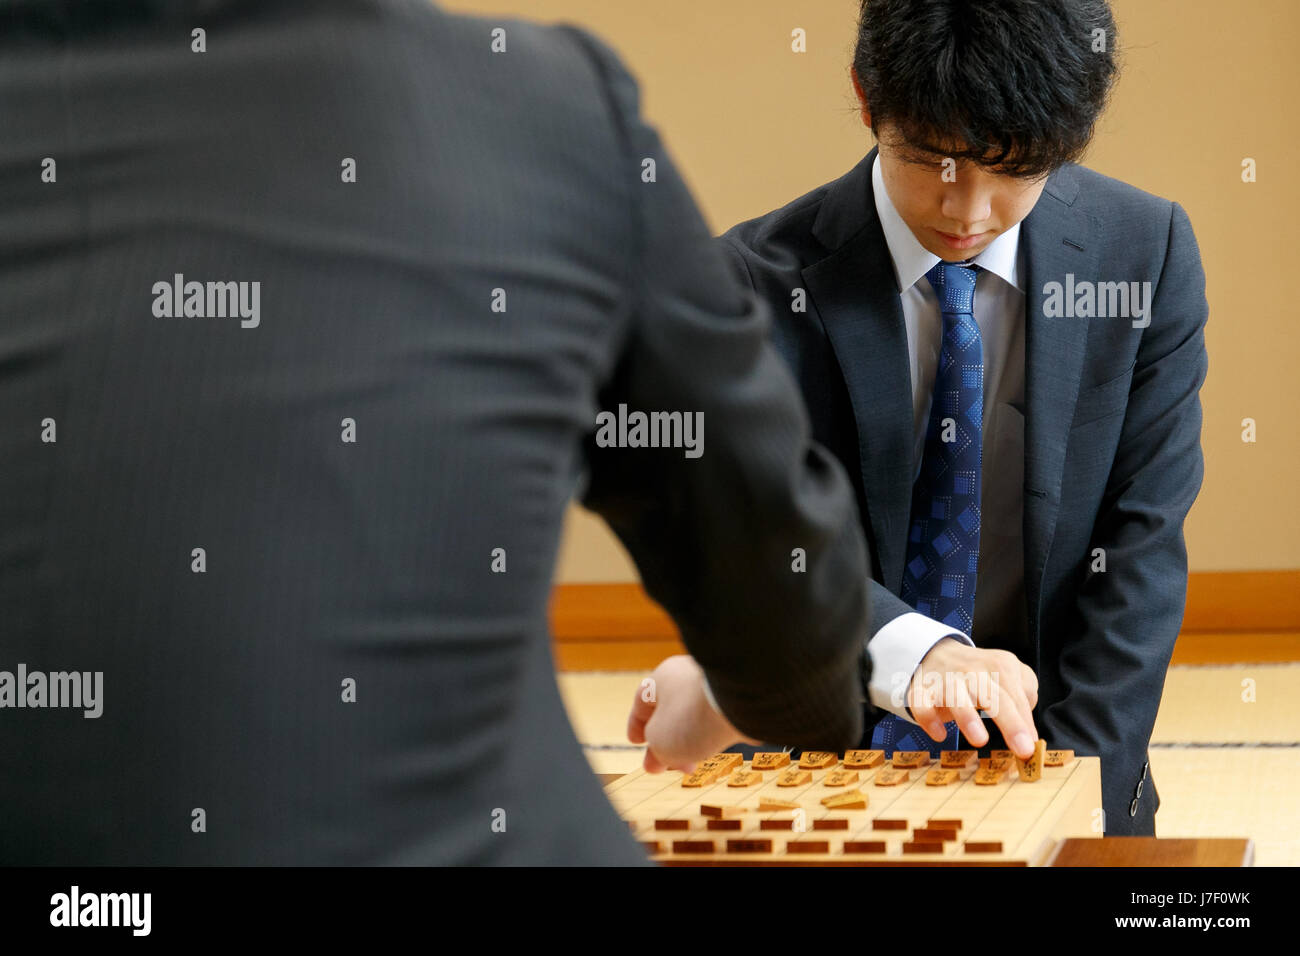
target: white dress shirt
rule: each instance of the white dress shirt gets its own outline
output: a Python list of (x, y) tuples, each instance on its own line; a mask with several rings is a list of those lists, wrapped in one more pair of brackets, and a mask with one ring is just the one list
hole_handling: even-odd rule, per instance
[[(1000, 646), (1024, 639), (1022, 530), (1024, 441), (1025, 321), (1024, 269), (1019, 222), (998, 237), (971, 262), (979, 266), (973, 312), (981, 332), (984, 368), (984, 405), (982, 441), (980, 555), (974, 618), (981, 633), (1004, 632), (1012, 637)], [(942, 342), (942, 318), (937, 298), (925, 275), (940, 259), (921, 245), (896, 210), (886, 190), (877, 155), (872, 172), (875, 203), (897, 279), (906, 327), (913, 402), (913, 478), (920, 474), (936, 369)], [(917, 612), (908, 612), (889, 622), (870, 638), (868, 647), (873, 669), (868, 693), (873, 704), (911, 721), (903, 696), (920, 661), (939, 640), (950, 635), (974, 647), (973, 637)]]

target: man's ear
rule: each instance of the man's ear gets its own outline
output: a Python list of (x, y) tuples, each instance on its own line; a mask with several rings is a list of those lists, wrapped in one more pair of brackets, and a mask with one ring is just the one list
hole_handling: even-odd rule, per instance
[(873, 125), (869, 105), (863, 91), (855, 69), (851, 67), (850, 71), (853, 87), (859, 103), (862, 120), (867, 128), (873, 129)]

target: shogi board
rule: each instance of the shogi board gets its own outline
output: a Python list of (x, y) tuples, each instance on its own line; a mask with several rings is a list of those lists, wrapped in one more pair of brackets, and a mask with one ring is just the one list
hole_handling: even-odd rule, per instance
[[(1094, 829), (1095, 811), (1102, 806), (1099, 757), (1075, 757), (1063, 767), (1044, 767), (1041, 781), (1021, 782), (1014, 766), (997, 785), (976, 785), (975, 766), (956, 771), (960, 779), (945, 786), (927, 786), (926, 772), (939, 766), (938, 760), (910, 773), (909, 781), (893, 786), (875, 786), (875, 776), (890, 765), (858, 771), (858, 781), (839, 787), (824, 786), (826, 774), (845, 769), (841, 760), (825, 769), (811, 770), (811, 783), (796, 787), (777, 787), (782, 770), (763, 772), (763, 782), (742, 789), (727, 786), (728, 774), (709, 786), (683, 788), (683, 773), (671, 771), (651, 775), (639, 769), (607, 785), (608, 798), (655, 861), (667, 865), (1039, 866), (1048, 863), (1062, 839), (1100, 837)], [(827, 810), (822, 798), (857, 788), (869, 798), (867, 810)], [(745, 812), (714, 824), (701, 810), (703, 805), (745, 808)], [(790, 811), (758, 810), (761, 797), (796, 803), (803, 812), (802, 819)], [(800, 832), (791, 829), (797, 822), (805, 828)], [(751, 770), (748, 761), (735, 769)]]

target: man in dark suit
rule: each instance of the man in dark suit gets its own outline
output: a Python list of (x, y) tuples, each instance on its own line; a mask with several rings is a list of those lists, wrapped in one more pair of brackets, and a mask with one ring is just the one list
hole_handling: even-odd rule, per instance
[[(635, 83), (611, 51), (580, 30), (446, 15), (426, 2), (14, 3), (0, 2), (0, 114), (5, 115), (0, 226), (0, 864), (638, 863), (646, 859), (607, 803), (567, 723), (555, 681), (545, 616), (563, 513), (584, 472), (586, 501), (617, 530), (702, 668), (663, 674), (649, 744), (663, 763), (690, 762), (745, 735), (843, 749), (862, 734), (868, 566), (847, 477), (811, 436), (792, 378), (766, 340), (767, 310), (735, 281), (656, 134), (640, 117)], [(659, 414), (659, 447), (637, 447), (636, 423), (598, 441), (601, 415)], [(791, 573), (793, 548), (805, 550), (806, 571)], [(720, 712), (699, 705), (710, 687)]]
[[(853, 73), (864, 121), (880, 144), (847, 174), (760, 218), (734, 226), (721, 240), (738, 272), (775, 309), (774, 340), (799, 380), (818, 440), (833, 450), (852, 475), (872, 555), (872, 702), (891, 712), (868, 735), (886, 748), (905, 740), (958, 742), (945, 691), (907, 707), (925, 672), (1038, 683), (1034, 721), (1049, 745), (1101, 756), (1105, 833), (1152, 836), (1158, 800), (1146, 753), (1184, 605), (1187, 565), (1181, 526), (1203, 479), (1198, 391), (1206, 373), (1204, 276), (1189, 219), (1180, 207), (1077, 165), (1115, 76), (1113, 19), (1103, 0), (978, 3), (872, 0), (863, 5)], [(966, 722), (967, 739), (985, 743), (984, 728)]]

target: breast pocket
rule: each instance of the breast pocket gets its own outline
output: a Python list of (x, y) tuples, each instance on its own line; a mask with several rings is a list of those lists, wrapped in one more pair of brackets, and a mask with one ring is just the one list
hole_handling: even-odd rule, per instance
[(1130, 365), (1124, 372), (1113, 378), (1081, 390), (1076, 401), (1072, 429), (1121, 413), (1126, 409), (1134, 365)]

